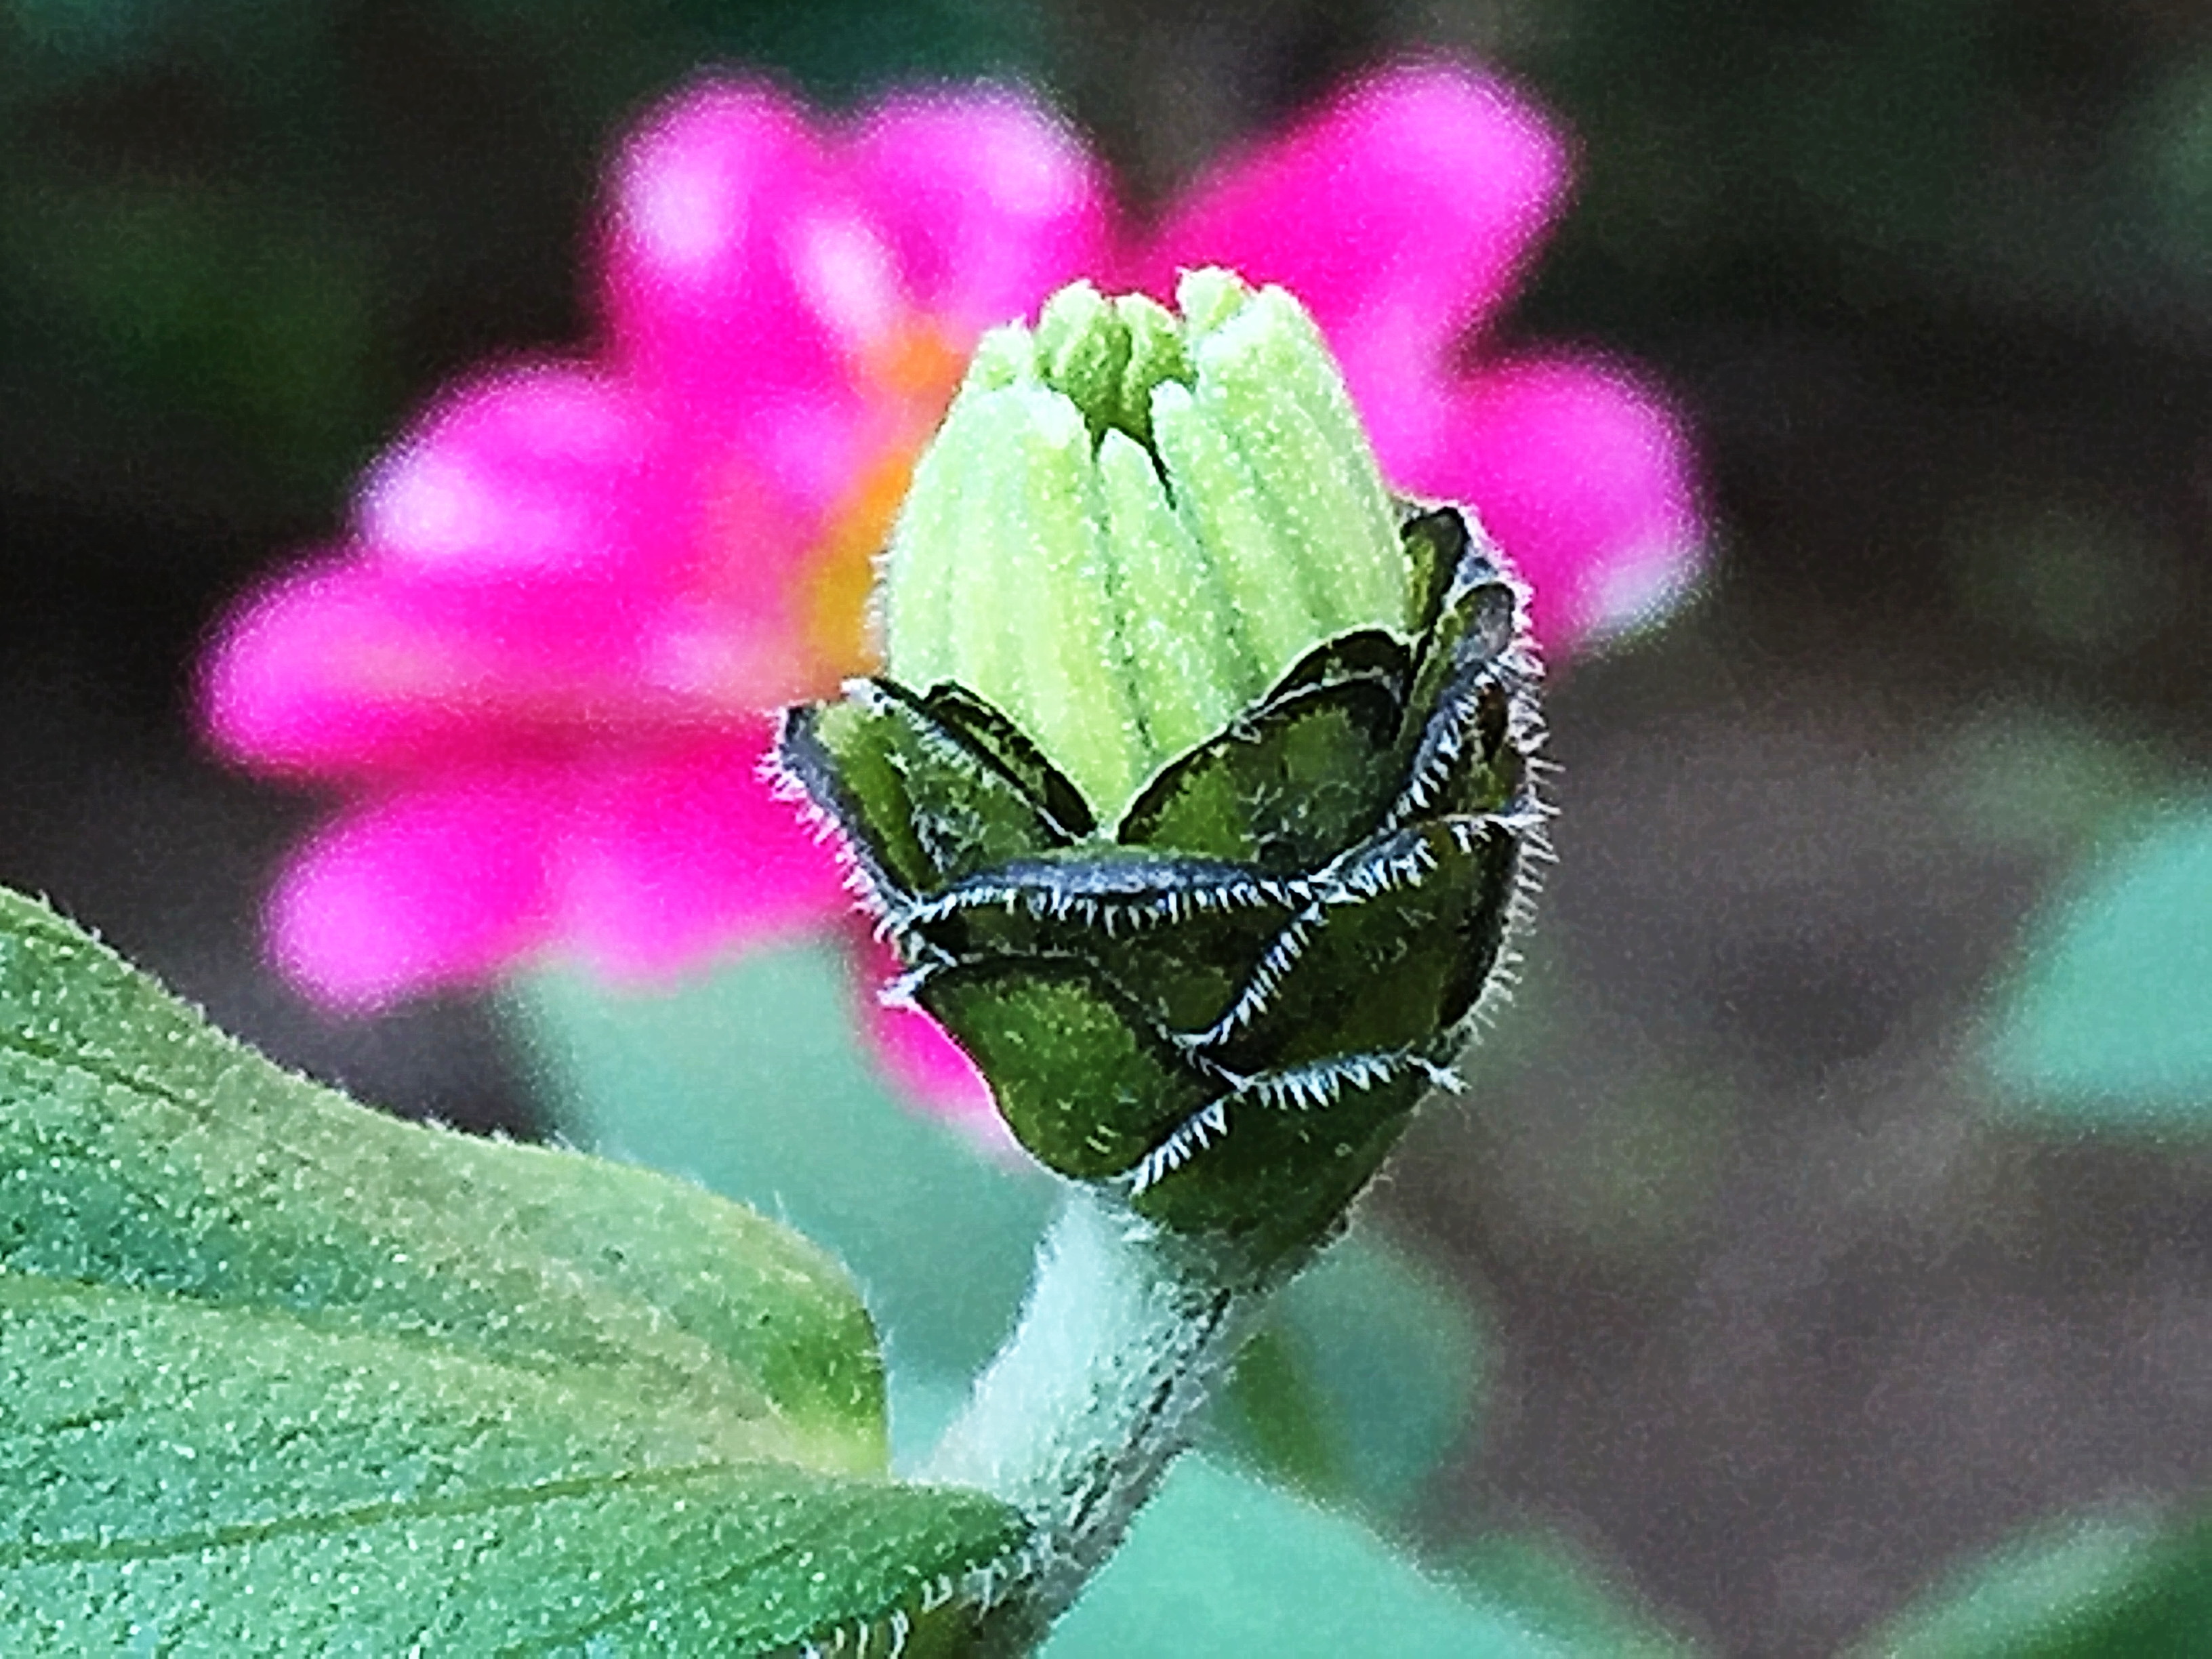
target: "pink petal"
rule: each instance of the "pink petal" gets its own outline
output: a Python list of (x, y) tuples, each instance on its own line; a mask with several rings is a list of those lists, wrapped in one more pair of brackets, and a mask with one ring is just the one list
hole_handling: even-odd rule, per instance
[(577, 809), (562, 829), (557, 855), (563, 937), (576, 940), (602, 970), (620, 977), (666, 975), (721, 947), (738, 948), (842, 921), (855, 907), (835, 856), (792, 803), (776, 798), (761, 772), (774, 726), (759, 715), (671, 753), (616, 755), (580, 771)]
[(390, 601), (391, 583), (356, 560), (331, 559), (306, 566), (267, 586), (232, 611), (205, 659), (201, 695), (202, 722), (214, 744), (230, 757), (264, 768), (301, 772), (397, 770), (449, 749), (477, 722), (474, 712), (438, 699), (408, 695), (391, 683), (425, 652), (443, 659), (443, 647), (425, 645)]
[(653, 550), (654, 503), (667, 495), (672, 481), (658, 474), (657, 424), (634, 390), (600, 374), (567, 366), (544, 365), (499, 371), (453, 388), (375, 465), (364, 483), (357, 515), (362, 536), (380, 558), (453, 576), (515, 574), (556, 577), (621, 570)]
[(1074, 133), (1037, 104), (1011, 92), (984, 89), (905, 94), (886, 101), (863, 124), (848, 152), (853, 179), (866, 211), (885, 237), (912, 302), (963, 343), (987, 327), (1032, 313), (1043, 297), (1079, 276), (1096, 273), (1103, 263), (1109, 228), (1109, 191), (1102, 170)]
[(1468, 501), (1534, 588), (1539, 635), (1559, 645), (1649, 622), (1686, 591), (1702, 553), (1703, 531), (1690, 454), (1681, 425), (1657, 396), (1620, 369), (1586, 359), (1543, 356), (1484, 367), (1454, 387), (1406, 402), (1427, 414), (1425, 441), (1385, 464), (1394, 478), (1413, 493)]
[(287, 975), (322, 1001), (352, 1009), (370, 1010), (407, 993), (480, 979), (543, 943), (551, 932), (545, 880), (550, 826), (557, 817), (558, 781), (520, 768), (448, 779), (356, 809), (314, 836), (282, 876), (268, 902), (272, 956)]
[(592, 709), (592, 690), (644, 700), (635, 682), (664, 607), (648, 589), (520, 581), (448, 582), (380, 568), (357, 558), (311, 564), (268, 586), (234, 611), (209, 655), (203, 697), (204, 721), (218, 748), (263, 768), (308, 772), (386, 773), (459, 765), (514, 750), (556, 744)]
[[(667, 662), (702, 634), (761, 643), (794, 627), (793, 577), (821, 528), (805, 507), (783, 493), (725, 435), (665, 417), (631, 382), (576, 370), (544, 367), (502, 371), (452, 392), (370, 474), (358, 513), (364, 553), (390, 610), (408, 609), (416, 629), (446, 636), (447, 648), (483, 659), (485, 673), (568, 679), (621, 668), (642, 687), (682, 674)], [(762, 702), (778, 702), (807, 689), (784, 673), (753, 676)]]
[(502, 633), (515, 634), (514, 599), (559, 604), (580, 618), (676, 588), (710, 588), (726, 609), (736, 597), (746, 616), (783, 617), (783, 584), (819, 531), (810, 514), (747, 460), (733, 437), (669, 419), (633, 380), (567, 365), (529, 365), (479, 377), (452, 390), (368, 472), (356, 513), (365, 554), (390, 573), (489, 597), (496, 611), (486, 619)]
[(204, 661), (203, 720), (216, 747), (253, 765), (287, 771), (381, 775), (465, 764), (513, 752), (538, 753), (659, 741), (673, 731), (745, 719), (747, 713), (824, 689), (800, 625), (805, 595), (792, 584), (787, 525), (748, 480), (732, 473), (728, 496), (695, 504), (708, 538), (684, 570), (641, 562), (619, 580), (614, 574), (428, 568), (402, 560), (338, 556), (304, 567), (267, 586), (233, 611)]
[(850, 932), (852, 967), (859, 1026), (884, 1071), (903, 1092), (934, 1115), (957, 1126), (994, 1155), (1019, 1156), (1018, 1146), (1000, 1115), (988, 1083), (963, 1051), (927, 1013), (908, 1004), (886, 1004), (882, 991), (901, 975), (901, 966), (893, 951), (863, 925)]
[(1255, 282), (1281, 283), (1307, 304), (1339, 352), (1364, 360), (1352, 387), (1370, 411), (1395, 370), (1435, 356), (1467, 329), (1498, 309), (1563, 195), (1567, 167), (1562, 141), (1544, 116), (1503, 81), (1468, 70), (1440, 64), (1398, 69), (1354, 84), (1304, 124), (1215, 169), (1168, 216), (1138, 266), (1139, 284), (1159, 295), (1171, 291), (1177, 268), (1223, 263)]
[(604, 254), (607, 301), (618, 356), (680, 418), (727, 434), (781, 483), (810, 502), (827, 503), (859, 460), (854, 428), (865, 409), (851, 381), (855, 356), (897, 320), (900, 305), (889, 252), (873, 235), (800, 105), (762, 82), (708, 82), (670, 102), (647, 122), (616, 161)]

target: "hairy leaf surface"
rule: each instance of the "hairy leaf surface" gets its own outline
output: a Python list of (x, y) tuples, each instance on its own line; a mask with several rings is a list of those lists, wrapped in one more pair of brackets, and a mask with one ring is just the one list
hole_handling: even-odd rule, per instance
[(950, 1638), (994, 1565), (1022, 1546), (1021, 1524), (992, 1499), (885, 1480), (883, 1383), (872, 1327), (842, 1270), (804, 1240), (694, 1186), (573, 1153), (478, 1139), (387, 1119), (278, 1067), (216, 1031), (112, 953), (34, 902), (0, 892), (0, 1650), (94, 1652), (176, 1645), (225, 1652), (373, 1651), (757, 1653), (921, 1619)]

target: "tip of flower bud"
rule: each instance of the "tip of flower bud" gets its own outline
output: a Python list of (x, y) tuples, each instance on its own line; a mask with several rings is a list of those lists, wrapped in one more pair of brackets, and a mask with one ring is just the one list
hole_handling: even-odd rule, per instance
[(884, 610), (889, 672), (917, 690), (957, 683), (1003, 711), (1078, 785), (1103, 824), (1111, 824), (1162, 767), (1223, 728), (1317, 643), (1359, 628), (1409, 629), (1413, 585), (1387, 490), (1340, 373), (1310, 318), (1285, 290), (1252, 288), (1225, 270), (1187, 272), (1172, 311), (1140, 295), (1107, 296), (1081, 282), (1052, 296), (1032, 328), (1013, 324), (986, 335), (937, 436), (921, 460), (885, 562)]

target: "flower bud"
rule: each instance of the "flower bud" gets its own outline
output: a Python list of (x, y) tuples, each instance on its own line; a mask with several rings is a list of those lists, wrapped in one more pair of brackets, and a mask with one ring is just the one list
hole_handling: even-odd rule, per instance
[(884, 564), (884, 610), (888, 672), (906, 684), (960, 684), (998, 708), (1073, 781), (1101, 818), (1113, 821), (1165, 763), (1222, 727), (1318, 642), (1365, 625), (1403, 632), (1409, 623), (1410, 580), (1390, 502), (1341, 379), (1310, 316), (1280, 288), (1253, 291), (1228, 272), (1189, 272), (1178, 286), (1179, 318), (1140, 295), (1106, 299), (1087, 283), (1065, 289), (1046, 305), (1035, 330), (1012, 325), (987, 337), (912, 484)]
[(1156, 1223), (1243, 1238), (1264, 1253), (1308, 1245), (1332, 1227), (1464, 1042), (1526, 899), (1524, 866), (1542, 834), (1533, 759), (1542, 738), (1523, 590), (1461, 511), (1392, 502), (1313, 325), (1287, 295), (1200, 271), (1180, 287), (1181, 320), (1146, 300), (1064, 290), (1030, 330), (989, 335), (917, 477), (885, 570), (890, 675), (788, 714), (777, 751), (787, 775), (842, 831), (866, 895), (910, 969), (906, 988), (977, 1060), (1012, 1130), (1040, 1160), (1070, 1178), (1113, 1186)]

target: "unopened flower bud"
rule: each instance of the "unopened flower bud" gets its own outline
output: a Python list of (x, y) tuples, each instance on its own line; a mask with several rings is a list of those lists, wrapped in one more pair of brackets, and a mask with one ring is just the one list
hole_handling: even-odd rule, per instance
[(1189, 272), (1178, 288), (1179, 318), (1140, 295), (1107, 299), (1085, 283), (1062, 290), (1045, 307), (1035, 330), (1012, 325), (988, 335), (915, 479), (884, 566), (887, 668), (902, 684), (964, 685), (1007, 715), (1080, 789), (1099, 817), (1112, 822), (1166, 763), (1220, 729), (1320, 641), (1361, 627), (1407, 629), (1412, 586), (1390, 501), (1339, 372), (1310, 317), (1284, 289), (1252, 290), (1228, 272)]
[(1287, 295), (1203, 271), (1184, 278), (1178, 318), (1139, 296), (1107, 300), (1085, 284), (1055, 296), (1036, 325), (988, 336), (914, 485), (885, 570), (889, 675), (788, 715), (778, 751), (787, 771), (843, 832), (870, 896), (911, 971), (908, 989), (975, 1057), (1013, 1133), (1043, 1162), (1070, 1178), (1117, 1186), (1140, 1212), (1168, 1226), (1244, 1237), (1264, 1254), (1309, 1244), (1332, 1226), (1460, 1048), (1525, 900), (1524, 864), (1543, 821), (1531, 774), (1541, 733), (1523, 592), (1462, 513), (1391, 501), (1335, 368), (1307, 316)]

